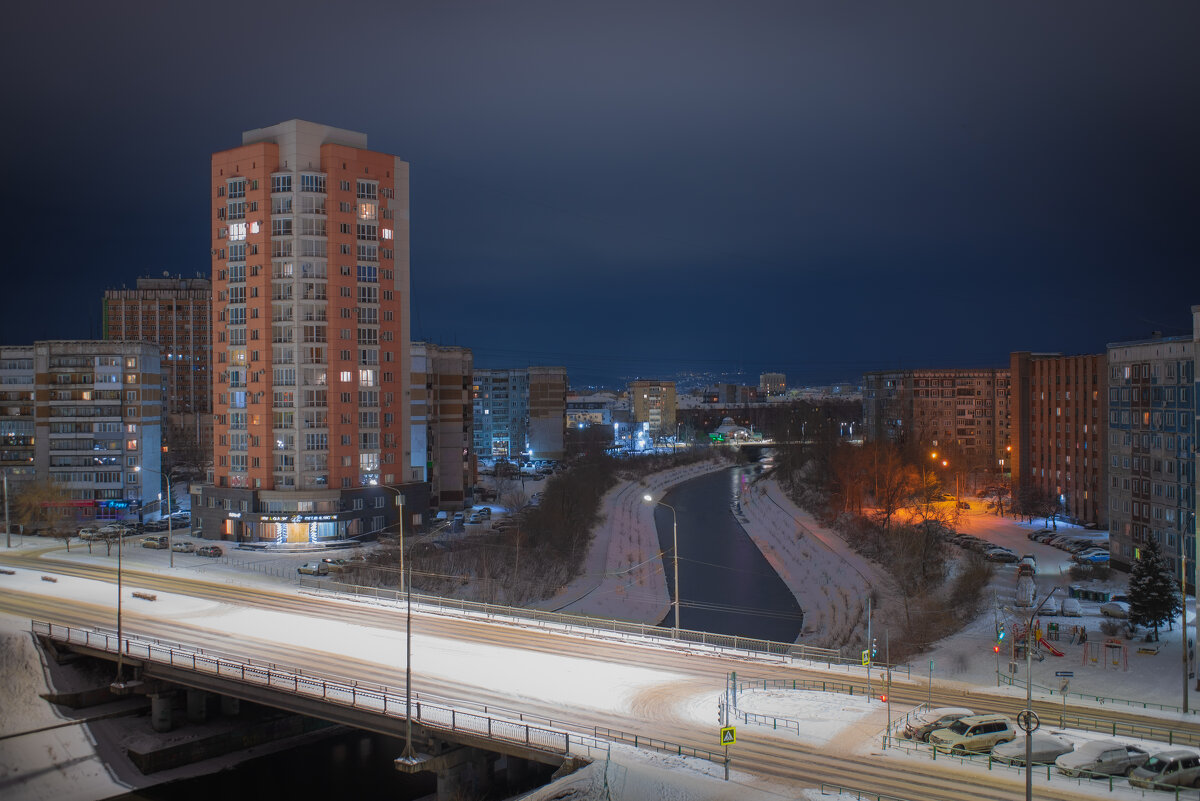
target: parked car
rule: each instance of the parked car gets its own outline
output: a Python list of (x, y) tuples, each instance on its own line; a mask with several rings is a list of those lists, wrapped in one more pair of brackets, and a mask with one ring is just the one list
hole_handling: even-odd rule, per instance
[(946, 728), (934, 731), (929, 735), (929, 742), (935, 749), (956, 754), (963, 754), (969, 752), (988, 752), (996, 745), (1016, 739), (1015, 729), (1011, 720), (1006, 716), (998, 713), (963, 717)]
[(191, 542), (180, 541), (172, 544), (171, 548), (173, 552), (192, 553), (195, 551), (195, 545)]
[(1060, 613), (1064, 616), (1075, 617), (1082, 617), (1082, 607), (1078, 600), (1074, 598), (1065, 598), (1062, 600)]
[(1015, 563), (1020, 559), (1015, 552), (1006, 549), (1000, 548), (993, 548), (986, 551), (984, 555), (986, 560), (993, 562), (1008, 563)]
[(1058, 771), (1070, 776), (1105, 775), (1124, 775), (1146, 762), (1150, 755), (1145, 750), (1113, 740), (1096, 740), (1085, 743), (1073, 752), (1058, 757), (1054, 762)]
[(476, 512), (474, 512), (468, 517), (467, 522), (473, 524), (481, 524), (483, 521), (483, 517)]
[(922, 742), (927, 742), (932, 732), (949, 726), (961, 718), (975, 715), (973, 711), (965, 708), (949, 707), (935, 708), (910, 718), (904, 728), (904, 737)]
[(1101, 614), (1106, 617), (1124, 619), (1128, 619), (1130, 611), (1129, 603), (1121, 601), (1111, 601), (1101, 604), (1100, 609)]
[(1110, 560), (1110, 555), (1108, 551), (1101, 551), (1082, 555), (1076, 555), (1074, 558), (1077, 563), (1082, 564), (1108, 564)]
[(491, 519), (492, 511), (490, 507), (479, 507), (475, 512), (485, 519)]
[(321, 576), (328, 575), (330, 571), (329, 565), (323, 562), (317, 562), (313, 563), (306, 563), (297, 568), (298, 574), (305, 575)]
[(1200, 755), (1195, 752), (1182, 749), (1177, 749), (1158, 753), (1148, 759), (1140, 766), (1133, 768), (1129, 774), (1129, 784), (1133, 786), (1157, 789), (1170, 789), (1182, 786), (1187, 787), (1200, 786)]
[(463, 512), (459, 511), (453, 514), (452, 520), (457, 523), (461, 523), (465, 520), (465, 516)]
[(1050, 597), (1042, 604), (1040, 614), (1043, 616), (1057, 616), (1060, 612), (1060, 605), (1058, 599), (1053, 597)]
[(103, 536), (97, 528), (84, 528), (79, 530), (78, 535), (81, 540), (88, 541), (103, 539)]
[(216, 545), (207, 545), (199, 547), (196, 551), (197, 555), (207, 557), (219, 557), (223, 555), (223, 551), (221, 547)]
[[(1050, 733), (1035, 732), (1030, 736), (1030, 761), (1034, 764), (1053, 764), (1058, 757), (1074, 750), (1074, 744), (1068, 740)], [(1011, 764), (1024, 765), (1026, 758), (1026, 738), (1022, 737), (1009, 742), (998, 745), (992, 750), (992, 756), (997, 760)]]
[(146, 548), (161, 549), (165, 549), (169, 547), (168, 538), (167, 536), (151, 536), (143, 539), (142, 542), (142, 547)]

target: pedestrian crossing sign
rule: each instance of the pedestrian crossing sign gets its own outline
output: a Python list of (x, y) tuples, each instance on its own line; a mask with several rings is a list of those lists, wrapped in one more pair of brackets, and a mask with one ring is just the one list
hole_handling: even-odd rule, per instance
[(721, 745), (728, 746), (736, 743), (736, 727), (723, 727), (720, 731), (720, 739)]

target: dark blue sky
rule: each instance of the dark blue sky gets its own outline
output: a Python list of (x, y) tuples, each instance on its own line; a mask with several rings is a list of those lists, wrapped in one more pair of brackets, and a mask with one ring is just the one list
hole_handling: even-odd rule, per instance
[(5, 293), (0, 342), (97, 336), (101, 293), (145, 274), (208, 272), (208, 154), (240, 144), (241, 131), (297, 117), (366, 132), (372, 149), (394, 153), (412, 163), (413, 337), (473, 347), (482, 366), (565, 363), (574, 383), (687, 370), (783, 370), (794, 383), (854, 379), (865, 370), (899, 366), (994, 365), (1016, 349), (1098, 352), (1110, 341), (1190, 330), (1189, 305), (1200, 302), (1200, 46), (1200, 4), (1193, 2), (652, 2), (503, 2), (21, 4), (7, 12), (5, 45), (4, 208), (11, 235), (2, 258)]

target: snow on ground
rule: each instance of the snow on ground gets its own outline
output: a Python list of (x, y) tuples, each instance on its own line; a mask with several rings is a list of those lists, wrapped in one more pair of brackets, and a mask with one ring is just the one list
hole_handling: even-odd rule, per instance
[(655, 504), (646, 502), (643, 496), (648, 493), (657, 501), (671, 487), (688, 480), (727, 467), (726, 462), (711, 461), (688, 465), (651, 475), (636, 482), (623, 481), (605, 494), (600, 511), (601, 522), (597, 527), (581, 574), (555, 596), (534, 604), (538, 608), (584, 615), (595, 615), (654, 624), (662, 620), (669, 608), (669, 599), (654, 516)]
[[(1174, 631), (1161, 628), (1159, 644), (1145, 643), (1138, 635), (1131, 639), (1101, 633), (1100, 602), (1081, 600), (1082, 617), (1044, 616), (1038, 619), (1045, 633), (1052, 622), (1058, 626), (1059, 638), (1049, 643), (1065, 655), (1058, 658), (1039, 648), (1040, 658), (1035, 657), (1032, 673), (1035, 687), (1060, 691), (1062, 679), (1056, 672), (1071, 672), (1069, 692), (1095, 697), (1104, 697), (1180, 707), (1183, 700), (1183, 668), (1179, 619), (1174, 620)], [(1012, 617), (1005, 617), (1004, 607), (1018, 611), (1014, 606), (1016, 577), (1013, 565), (998, 565), (984, 612), (957, 634), (940, 642), (932, 651), (913, 662), (914, 675), (923, 674), (930, 659), (935, 663), (934, 677), (995, 689), (997, 661), (994, 651), (996, 619), (1009, 621), (1007, 628), (1011, 631)], [(1030, 523), (986, 513), (982, 503), (972, 501), (972, 509), (957, 523), (960, 530), (1036, 557), (1038, 599), (1056, 588), (1055, 599), (1065, 598), (1072, 583), (1095, 590), (1125, 592), (1127, 575), (1113, 570), (1112, 578), (1103, 582), (1075, 582), (1069, 577), (1070, 553), (1028, 539), (1028, 534), (1044, 527), (1042, 519)], [(1187, 684), (1189, 710), (1200, 709), (1200, 696), (1194, 676)], [(1015, 691), (1024, 696), (1025, 660), (1017, 659), (1015, 679), (1021, 684)], [(1072, 642), (1072, 626), (1087, 628), (1087, 645)], [(1008, 673), (1011, 651), (1002, 648), (1000, 671)], [(1157, 655), (1137, 652), (1145, 646), (1158, 645)], [(1086, 530), (1059, 522), (1059, 530)], [(1104, 648), (1105, 641), (1116, 641), (1118, 648)], [(1189, 627), (1189, 637), (1195, 639), (1195, 630)]]
[(795, 506), (773, 479), (755, 483), (743, 482), (741, 496), (742, 523), (744, 529), (790, 589), (805, 613), (802, 643), (825, 647), (838, 647), (854, 640), (860, 629), (865, 639), (866, 616), (864, 605), (871, 586), (880, 586), (883, 582), (878, 568), (856, 553), (837, 535), (821, 525), (809, 514)]

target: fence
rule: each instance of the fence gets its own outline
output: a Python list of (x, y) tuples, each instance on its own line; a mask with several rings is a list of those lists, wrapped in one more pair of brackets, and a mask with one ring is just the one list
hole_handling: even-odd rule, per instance
[[(164, 642), (123, 636), (119, 647), (114, 633), (32, 621), (32, 633), (70, 644), (74, 644), (231, 680), (391, 717), (404, 718), (411, 702), (412, 720), (429, 728), (476, 735), (563, 755), (590, 755), (596, 750), (607, 751), (610, 742), (626, 743), (635, 747), (684, 756), (697, 757), (723, 764), (724, 754), (602, 727), (582, 727), (560, 723), (552, 727), (551, 721), (507, 709), (503, 717), (489, 713), (503, 709), (464, 702), (430, 701), (429, 696), (409, 698), (386, 687), (361, 684), (352, 680), (303, 673), (245, 659), (233, 659)], [(546, 720), (546, 725), (532, 725), (526, 718)]]
[(829, 795), (831, 791), (835, 791), (838, 796), (848, 795), (857, 800), (866, 801), (907, 801), (909, 800), (889, 795), (869, 792), (830, 783), (822, 783), (819, 788), (822, 795)]
[[(1124, 699), (1069, 691), (1065, 694), (1060, 690), (1034, 683), (1032, 686), (1034, 690), (1053, 696), (1057, 694), (1061, 699), (1064, 695), (1068, 698), (1074, 697), (1083, 700), (1091, 700), (1103, 704), (1120, 705), (1180, 713), (1185, 713), (1180, 706)], [(998, 680), (1015, 687), (1026, 688), (1026, 683), (1004, 673), (997, 671)], [(1186, 714), (1196, 715), (1200, 713), (1200, 709), (1190, 709)]]
[[(733, 651), (757, 655), (819, 663), (829, 666), (860, 666), (860, 658), (842, 656), (838, 650), (752, 638), (681, 629), (666, 629), (655, 625), (514, 607), (413, 593), (412, 600), (429, 610), (477, 615), (489, 618), (502, 618), (523, 624), (532, 623), (545, 626), (559, 626), (593, 633), (644, 638), (656, 641), (702, 646), (719, 651)], [(396, 588), (367, 587), (307, 576), (298, 576), (300, 588), (338, 593), (352, 597), (401, 602), (401, 592)]]

